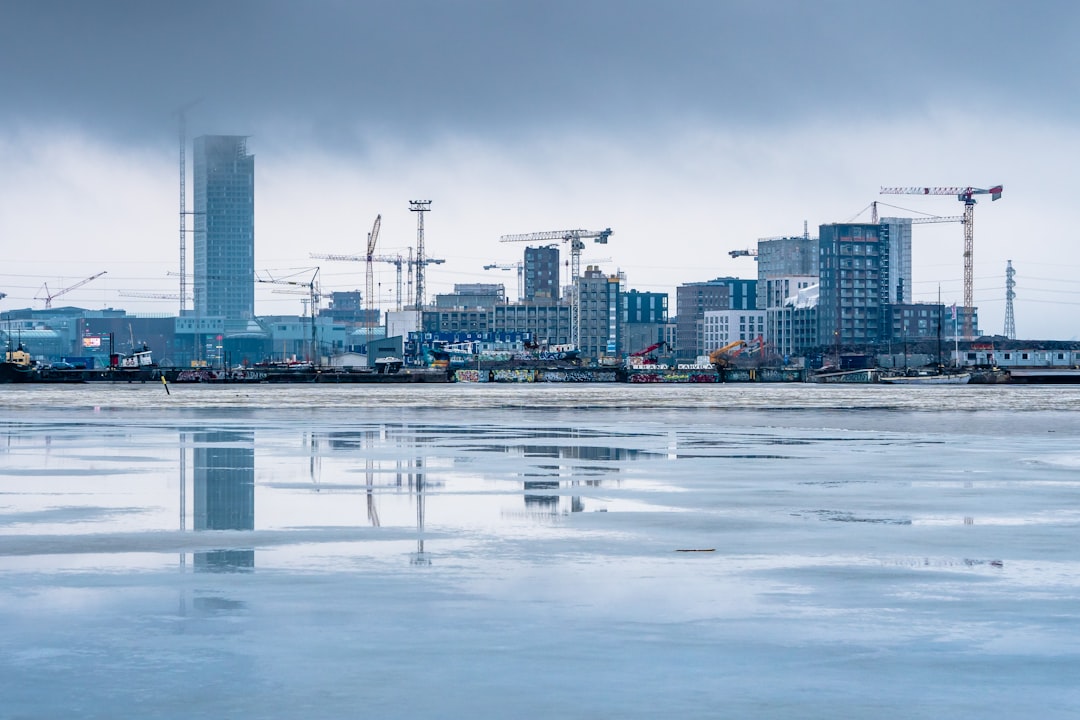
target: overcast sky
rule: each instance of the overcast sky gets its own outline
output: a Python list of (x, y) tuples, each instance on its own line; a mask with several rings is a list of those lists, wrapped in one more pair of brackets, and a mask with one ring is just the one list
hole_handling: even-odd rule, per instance
[[(503, 234), (574, 228), (614, 230), (610, 244), (585, 250), (604, 270), (625, 272), (631, 288), (674, 293), (677, 284), (729, 275), (757, 277), (753, 260), (727, 256), (764, 238), (853, 219), (875, 199), (912, 212), (883, 208), (881, 214), (960, 214), (963, 205), (948, 197), (878, 196), (881, 185), (1005, 185), (1002, 201), (981, 201), (975, 211), (975, 299), (984, 333), (1003, 332), (1006, 260), (1017, 268), (1016, 326), (1021, 338), (1080, 338), (1080, 248), (1066, 231), (1079, 149), (1080, 7), (1069, 2), (870, 2), (866, 0), (661, 2), (23, 2), (0, 0), (0, 293), (0, 309), (39, 307), (45, 282), (53, 292), (101, 271), (108, 273), (54, 303), (175, 314), (177, 301), (128, 298), (130, 292), (177, 292), (179, 259), (178, 108), (186, 106), (188, 134), (243, 134), (256, 158), (256, 269), (280, 272), (319, 265), (324, 291), (363, 289), (363, 264), (311, 260), (310, 253), (360, 253), (376, 215), (383, 215), (379, 251), (390, 255), (415, 242), (416, 222), (409, 199), (433, 200), (426, 222), (427, 254), (447, 261), (428, 270), (429, 298), (459, 282), (502, 282), (516, 295), (515, 274), (482, 266), (518, 261), (525, 247), (498, 242)], [(915, 300), (962, 302), (963, 232), (958, 223), (917, 226), (913, 254)], [(257, 313), (300, 312), (299, 300), (258, 287)], [(380, 299), (391, 305), (395, 271), (388, 264), (377, 269)]]

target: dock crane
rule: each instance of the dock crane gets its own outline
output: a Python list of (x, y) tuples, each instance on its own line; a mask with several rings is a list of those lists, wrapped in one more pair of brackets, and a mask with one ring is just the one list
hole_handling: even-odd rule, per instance
[(580, 275), (581, 252), (585, 246), (584, 240), (591, 239), (600, 244), (607, 244), (613, 231), (609, 228), (602, 230), (589, 230), (579, 229), (530, 233), (502, 236), (500, 242), (541, 242), (560, 241), (570, 244), (572, 294), (571, 295), (571, 316), (570, 320), (571, 342), (574, 346), (578, 346), (580, 331), (580, 306), (578, 294), (577, 281)]
[(880, 194), (948, 195), (954, 195), (959, 201), (964, 203), (963, 223), (964, 227), (964, 337), (971, 340), (973, 336), (973, 314), (974, 310), (973, 291), (973, 213), (977, 195), (990, 195), (993, 202), (1001, 198), (1003, 185), (996, 185), (987, 189), (970, 187), (881, 187)]
[(50, 293), (46, 282), (43, 286), (44, 297), (34, 297), (38, 300), (44, 300), (46, 309), (52, 308), (52, 301), (56, 298), (82, 286), (105, 274), (108, 271), (103, 271), (82, 280), (68, 287), (62, 289), (54, 293)]
[(318, 289), (318, 276), (320, 268), (315, 266), (310, 281), (304, 282), (282, 278), (275, 278), (267, 271), (264, 278), (256, 275), (255, 282), (289, 286), (306, 289), (307, 298), (310, 303), (311, 340), (311, 360), (313, 365), (318, 364), (318, 348), (316, 328), (316, 318), (318, 301), (321, 296)]
[(483, 270), (517, 270), (517, 298), (520, 302), (524, 296), (523, 286), (524, 282), (524, 261), (519, 261), (515, 263), (505, 264), (492, 263), (483, 266)]

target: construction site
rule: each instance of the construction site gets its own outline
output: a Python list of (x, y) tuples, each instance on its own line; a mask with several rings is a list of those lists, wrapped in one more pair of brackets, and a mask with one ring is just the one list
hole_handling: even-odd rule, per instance
[[(92, 310), (55, 304), (57, 300), (107, 274), (104, 270), (55, 290), (44, 284), (34, 298), (44, 305), (0, 314), (0, 339), (7, 349), (7, 360), (29, 358), (52, 381), (99, 378), (120, 371), (154, 372), (170, 381), (280, 380), (358, 382), (375, 375), (471, 382), (787, 382), (821, 378), (860, 382), (914, 375), (996, 382), (1013, 371), (1053, 368), (1061, 378), (1080, 365), (1080, 348), (1069, 343), (1017, 341), (1014, 314), (1015, 270), (1008, 261), (1005, 320), (1001, 333), (983, 332), (974, 300), (975, 207), (979, 199), (1000, 200), (1004, 187), (882, 187), (879, 194), (950, 198), (963, 204), (961, 215), (941, 215), (873, 202), (848, 222), (820, 224), (814, 236), (807, 221), (800, 235), (759, 238), (754, 246), (727, 251), (756, 265), (750, 276), (691, 281), (678, 286), (674, 305), (667, 293), (636, 290), (613, 257), (585, 257), (587, 247), (618, 247), (616, 231), (609, 227), (543, 230), (492, 237), (501, 246), (524, 249), (520, 260), (486, 262), (482, 272), (514, 272), (517, 291), (510, 297), (505, 282), (455, 283), (453, 292), (428, 297), (427, 270), (447, 261), (429, 251), (424, 219), (433, 211), (433, 200), (404, 200), (399, 210), (415, 217), (415, 243), (387, 252), (379, 243), (384, 213), (376, 211), (360, 253), (308, 252), (317, 265), (287, 272), (255, 269), (254, 160), (244, 136), (200, 136), (188, 142), (183, 109), (179, 111), (179, 245), (176, 293), (120, 293), (124, 296), (177, 301), (176, 316), (147, 318), (117, 310)], [(914, 301), (912, 262), (913, 228), (932, 222), (961, 225), (962, 303)], [(294, 316), (256, 313), (255, 286), (299, 298), (304, 311)], [(363, 290), (325, 289), (323, 267), (346, 268), (362, 263)], [(392, 301), (375, 281), (377, 268), (393, 268)], [(190, 210), (187, 155), (190, 143), (193, 157)], [(880, 215), (882, 207), (907, 216)]]

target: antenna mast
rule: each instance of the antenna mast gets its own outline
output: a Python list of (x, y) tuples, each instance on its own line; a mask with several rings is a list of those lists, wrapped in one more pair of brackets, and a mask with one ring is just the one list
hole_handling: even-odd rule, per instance
[(1016, 333), (1014, 315), (1014, 299), (1016, 295), (1014, 289), (1016, 284), (1014, 279), (1015, 271), (1012, 266), (1011, 261), (1008, 259), (1006, 273), (1006, 305), (1004, 327), (1004, 335), (1009, 339), (1016, 339)]

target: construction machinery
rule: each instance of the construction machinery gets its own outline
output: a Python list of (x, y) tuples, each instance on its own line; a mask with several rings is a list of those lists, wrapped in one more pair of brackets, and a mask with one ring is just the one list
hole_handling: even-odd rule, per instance
[(585, 246), (584, 240), (591, 239), (600, 244), (607, 244), (613, 231), (609, 228), (602, 230), (589, 230), (579, 229), (530, 233), (501, 236), (501, 242), (533, 242), (542, 243), (554, 241), (561, 241), (569, 244), (571, 261), (571, 281), (572, 285), (570, 301), (571, 315), (570, 321), (571, 342), (576, 348), (579, 344), (580, 328), (580, 304), (578, 294), (577, 281), (580, 276), (581, 252)]
[(501, 264), (493, 263), (482, 266), (484, 270), (517, 270), (517, 298), (520, 302), (524, 296), (524, 292), (523, 288), (524, 282), (524, 261), (517, 261), (519, 262), (508, 264)]
[[(174, 300), (181, 299), (178, 293), (163, 293), (141, 292), (119, 292), (118, 295), (122, 297), (149, 299)], [(185, 299), (190, 300), (193, 298), (189, 295)]]
[(657, 364), (658, 360), (656, 355), (651, 354), (657, 351), (664, 352), (673, 352), (673, 348), (665, 341), (661, 340), (644, 348), (628, 354), (626, 360), (626, 365), (631, 368)]
[[(412, 256), (412, 249), (410, 248), (408, 257), (401, 254), (391, 255), (375, 255), (371, 257), (371, 262), (379, 262), (393, 264), (396, 268), (396, 310), (402, 310), (402, 267), (408, 267), (410, 272), (410, 279), (408, 296), (412, 296), (412, 284), (411, 280), (412, 270), (418, 263)], [(318, 259), (336, 261), (367, 262), (367, 256), (338, 254), (310, 253), (309, 258)], [(447, 262), (443, 259), (431, 258), (425, 258), (424, 265), (442, 264)]]
[(729, 256), (733, 258), (742, 257), (754, 257), (756, 261), (756, 258), (759, 252), (755, 249), (743, 249), (737, 250), (729, 251)]
[(734, 359), (748, 344), (745, 340), (740, 339), (729, 343), (712, 351), (709, 356), (709, 361), (719, 372), (729, 367)]
[(375, 302), (373, 263), (381, 259), (375, 257), (374, 253), (381, 226), (381, 214), (377, 214), (372, 230), (367, 234), (366, 254), (362, 256), (354, 255), (309, 253), (309, 256), (313, 259), (348, 261), (362, 261), (366, 263), (365, 274), (366, 284), (363, 298), (365, 306), (365, 327), (370, 330), (375, 324), (376, 313)]
[(290, 276), (283, 278), (275, 278), (266, 272), (264, 277), (255, 276), (255, 280), (260, 283), (264, 283), (288, 286), (296, 288), (306, 288), (307, 299), (310, 304), (311, 350), (310, 360), (314, 364), (318, 364), (318, 347), (316, 327), (316, 319), (318, 303), (321, 296), (318, 287), (318, 276), (320, 268), (315, 268), (299, 272), (312, 272), (311, 279), (305, 282), (289, 279)]
[(366, 260), (366, 287), (364, 299), (366, 308), (365, 325), (369, 332), (375, 326), (375, 310), (374, 287), (373, 270), (374, 252), (379, 233), (381, 222), (381, 213), (375, 219), (372, 231), (368, 234)]
[(630, 353), (628, 357), (645, 357), (656, 350), (672, 352), (672, 349), (666, 341), (660, 341), (643, 349)]
[(996, 185), (987, 189), (971, 187), (881, 187), (881, 194), (948, 195), (953, 195), (964, 204), (963, 224), (964, 228), (964, 335), (965, 339), (973, 339), (973, 316), (974, 312), (973, 289), (973, 213), (976, 195), (990, 195), (993, 202), (1001, 198), (1003, 185)]
[(68, 287), (62, 289), (54, 293), (50, 293), (46, 282), (43, 286), (44, 297), (34, 296), (38, 300), (44, 300), (46, 309), (52, 308), (52, 301), (56, 298), (61, 296), (84, 285), (105, 274), (108, 271), (103, 271), (82, 280)]

